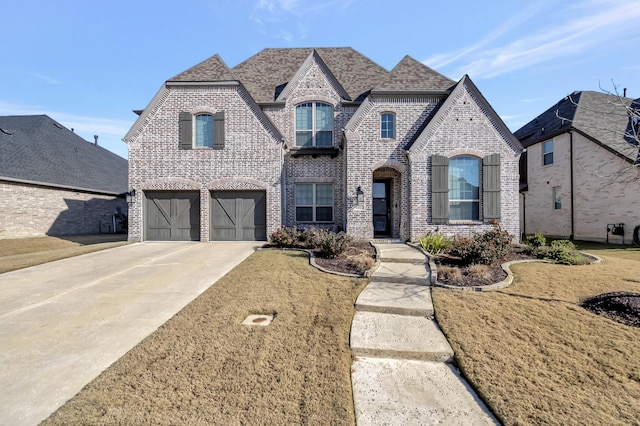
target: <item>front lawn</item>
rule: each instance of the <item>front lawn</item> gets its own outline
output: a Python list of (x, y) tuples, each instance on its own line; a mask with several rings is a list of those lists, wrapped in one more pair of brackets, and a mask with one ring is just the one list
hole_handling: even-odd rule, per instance
[[(350, 377), (351, 359), (349, 335), (356, 297), (368, 281), (323, 273), (309, 265), (308, 254), (295, 251), (264, 250), (255, 253), (217, 282), (199, 297), (115, 363), (48, 419), (43, 424), (119, 424), (260, 425), (315, 424), (354, 425), (355, 421)], [(259, 313), (276, 314), (270, 326), (249, 326), (240, 324), (248, 315)]]
[(604, 293), (621, 291), (640, 293), (640, 248), (614, 249), (592, 244), (587, 247), (589, 252), (604, 258), (602, 264), (571, 266), (537, 263), (518, 264), (511, 267), (516, 279), (510, 287), (497, 292), (462, 292), (433, 287), (433, 298), (436, 317), (455, 352), (456, 360), (464, 374), (501, 421), (508, 425), (535, 424), (637, 424), (640, 411), (640, 328), (628, 326), (590, 312), (579, 305), (584, 299)]

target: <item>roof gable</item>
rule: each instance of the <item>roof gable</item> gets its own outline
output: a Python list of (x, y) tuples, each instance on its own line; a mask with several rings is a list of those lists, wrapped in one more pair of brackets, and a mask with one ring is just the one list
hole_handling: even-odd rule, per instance
[(516, 151), (520, 152), (524, 149), (519, 141), (511, 132), (504, 123), (468, 76), (466, 74), (455, 86), (447, 98), (437, 105), (418, 131), (408, 145), (409, 152), (417, 152), (423, 147), (437, 129), (443, 122), (446, 117), (455, 106), (456, 99), (461, 95), (463, 91), (468, 91), (472, 97), (478, 104), (495, 130), (503, 139), (507, 143)]
[(347, 94), (349, 99), (361, 101), (367, 95), (369, 91), (387, 76), (388, 71), (358, 52), (350, 48), (280, 48), (272, 49), (265, 49), (231, 69), (232, 73), (245, 87), (254, 99), (259, 103), (273, 102), (301, 68), (306, 61), (314, 51), (339, 84)]
[(454, 81), (440, 74), (409, 56), (405, 56), (392, 70), (383, 81), (376, 85), (373, 91), (445, 91), (455, 84)]
[(0, 126), (4, 131), (0, 132), (0, 177), (12, 180), (116, 194), (127, 192), (128, 161), (100, 146), (85, 140), (44, 114), (32, 116), (0, 116)]
[(277, 97), (276, 101), (284, 101), (291, 93), (300, 80), (308, 73), (314, 63), (320, 68), (330, 84), (341, 98), (347, 100), (351, 100), (348, 94), (324, 62), (315, 49), (312, 50), (312, 51), (293, 77), (284, 87)]

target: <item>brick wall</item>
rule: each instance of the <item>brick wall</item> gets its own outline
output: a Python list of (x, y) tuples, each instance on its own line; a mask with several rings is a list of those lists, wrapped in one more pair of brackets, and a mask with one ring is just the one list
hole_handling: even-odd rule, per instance
[[(626, 228), (625, 243), (630, 243), (634, 226), (640, 225), (640, 191), (638, 191), (640, 179), (640, 168), (632, 166), (578, 133), (573, 133), (574, 205), (574, 238), (580, 240), (605, 241), (607, 223), (624, 223)], [(570, 135), (566, 133), (554, 138), (554, 164), (542, 167), (542, 142), (528, 148), (528, 181), (529, 189), (525, 196), (526, 234), (539, 232), (546, 235), (567, 238), (571, 235), (571, 190), (570, 167)], [(560, 187), (562, 198), (562, 205), (560, 210), (554, 209), (552, 191), (554, 187)], [(621, 237), (609, 235), (609, 242), (623, 242)]]
[(50, 235), (73, 235), (106, 232), (112, 231), (112, 215), (119, 207), (123, 213), (127, 214), (127, 205), (124, 199), (111, 196), (25, 184), (4, 181), (0, 181), (0, 237), (16, 237)]
[[(129, 240), (142, 240), (144, 225), (143, 218), (144, 190), (200, 190), (201, 241), (209, 241), (209, 211), (210, 189), (265, 189), (267, 199), (267, 235), (276, 230), (281, 225), (281, 205), (280, 178), (282, 167), (282, 146), (268, 127), (257, 118), (255, 111), (256, 106), (249, 100), (243, 89), (237, 86), (171, 86), (150, 113), (149, 119), (144, 123), (142, 128), (129, 142), (129, 185), (139, 193), (130, 209)], [(225, 148), (220, 150), (206, 149), (179, 150), (179, 115), (180, 111), (214, 113), (220, 111), (225, 111)]]

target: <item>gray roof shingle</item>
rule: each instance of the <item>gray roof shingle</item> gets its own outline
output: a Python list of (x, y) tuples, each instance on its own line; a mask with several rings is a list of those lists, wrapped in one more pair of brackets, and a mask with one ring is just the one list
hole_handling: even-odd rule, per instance
[(0, 178), (13, 179), (55, 186), (67, 187), (111, 194), (120, 194), (127, 191), (128, 171), (128, 161), (113, 153), (84, 139), (45, 115), (32, 115), (28, 116), (0, 116)]
[(631, 161), (636, 161), (638, 157), (638, 149), (629, 138), (624, 138), (629, 127), (630, 119), (626, 108), (632, 105), (633, 99), (605, 93), (590, 91), (576, 91), (562, 99), (554, 105), (518, 130), (514, 134), (522, 143), (526, 147), (551, 138), (556, 135), (572, 130), (576, 130), (588, 136), (602, 145), (626, 157)]
[(374, 91), (445, 91), (452, 87), (456, 82), (440, 74), (409, 56), (405, 56), (393, 69), (384, 80), (375, 87)]

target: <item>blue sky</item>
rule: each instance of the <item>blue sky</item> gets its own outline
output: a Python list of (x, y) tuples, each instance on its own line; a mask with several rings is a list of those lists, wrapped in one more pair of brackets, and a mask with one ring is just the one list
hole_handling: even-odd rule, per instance
[(100, 145), (126, 158), (128, 149), (122, 139), (136, 118), (133, 109), (143, 109), (165, 81), (218, 52), (230, 68), (266, 47), (329, 47), (350, 46), (390, 70), (407, 54), (456, 81), (467, 73), (513, 132), (573, 90), (609, 90), (628, 88), (627, 97), (640, 98), (638, 47), (640, 43), (640, 0), (544, 0), (527, 2), (460, 0), (454, 2), (354, 0), (193, 0), (189, 3), (161, 0), (113, 0), (102, 2), (70, 0), (0, 0), (3, 16), (0, 28), (0, 115), (46, 114), (90, 141), (98, 134)]

